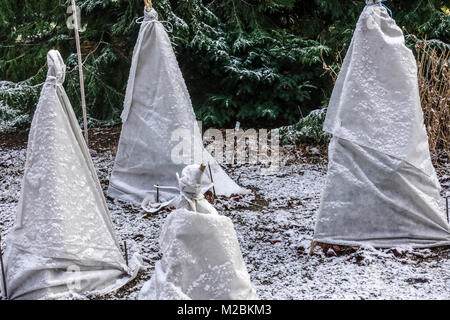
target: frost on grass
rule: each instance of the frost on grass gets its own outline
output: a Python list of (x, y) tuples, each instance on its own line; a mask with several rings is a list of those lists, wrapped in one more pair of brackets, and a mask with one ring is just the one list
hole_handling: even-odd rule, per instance
[[(335, 252), (331, 247), (325, 254), (318, 248), (313, 256), (308, 255), (315, 222), (315, 217), (320, 201), (321, 191), (325, 183), (326, 161), (314, 148), (284, 149), (281, 169), (273, 176), (260, 175), (259, 166), (242, 166), (227, 171), (239, 184), (254, 191), (249, 195), (217, 199), (215, 205), (220, 213), (231, 218), (234, 224), (251, 279), (261, 299), (450, 299), (450, 249), (409, 250), (405, 249), (378, 250), (371, 248), (362, 248), (346, 254)], [(117, 292), (104, 296), (87, 295), (80, 298), (99, 299), (135, 299), (144, 282), (151, 278), (155, 262), (161, 258), (158, 241), (161, 229), (168, 212), (147, 216), (140, 208), (107, 199), (108, 204), (117, 235), (122, 244), (126, 241), (130, 258), (134, 252), (139, 251), (143, 257), (145, 268), (133, 282)], [(4, 237), (12, 227), (19, 196), (25, 158), (25, 149), (17, 150), (3, 148), (0, 152), (0, 227)], [(106, 190), (114, 156), (108, 151), (95, 153), (94, 160), (102, 186)], [(446, 165), (439, 172), (445, 195), (449, 189), (450, 167)]]

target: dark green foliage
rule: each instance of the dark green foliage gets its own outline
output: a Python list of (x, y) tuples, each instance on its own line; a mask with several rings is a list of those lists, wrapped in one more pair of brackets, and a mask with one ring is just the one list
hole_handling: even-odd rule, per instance
[[(247, 126), (274, 126), (293, 123), (313, 109), (320, 107), (327, 99), (333, 87), (332, 80), (322, 67), (322, 56), (330, 67), (338, 67), (337, 53), (344, 55), (350, 41), (356, 21), (364, 5), (364, 1), (320, 0), (303, 1), (299, 0), (153, 0), (161, 20), (168, 20), (175, 28), (170, 36), (192, 98), (197, 117), (207, 125), (228, 126), (238, 120)], [(53, 48), (60, 50), (69, 68), (65, 86), (76, 112), (81, 115), (77, 64), (73, 31), (66, 27), (68, 0), (2, 0), (0, 4), (0, 77), (0, 100), (0, 121), (4, 127), (26, 125), (35, 108), (40, 88), (33, 86), (45, 80), (46, 51)], [(98, 125), (118, 123), (126, 86), (132, 53), (139, 29), (134, 20), (142, 15), (143, 0), (76, 0), (82, 10), (81, 21), (86, 31), (81, 33), (89, 120)], [(397, 0), (388, 2), (399, 25), (404, 26), (408, 33), (419, 38), (435, 38), (450, 43), (450, 17), (439, 9), (449, 1), (432, 0)], [(6, 122), (23, 114), (28, 115), (15, 122)]]
[(280, 130), (281, 144), (286, 145), (296, 145), (300, 143), (326, 144), (330, 141), (331, 135), (323, 131), (322, 128), (325, 120), (327, 108), (323, 108), (314, 110), (304, 118), (300, 119), (300, 121), (293, 125), (281, 127)]

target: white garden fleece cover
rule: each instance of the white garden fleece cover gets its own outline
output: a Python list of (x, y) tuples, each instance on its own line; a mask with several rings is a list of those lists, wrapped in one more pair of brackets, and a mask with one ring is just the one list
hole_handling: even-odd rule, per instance
[[(189, 94), (164, 25), (159, 21), (155, 9), (149, 11), (144, 10), (144, 18), (134, 50), (122, 116), (123, 125), (114, 167), (110, 180), (108, 195), (115, 198), (140, 204), (145, 197), (156, 192), (154, 185), (171, 186), (175, 187), (178, 185), (175, 173), (181, 171), (185, 165), (205, 163), (210, 164), (215, 185), (216, 194), (228, 196), (247, 192), (232, 181), (210, 154), (203, 148), (201, 133), (194, 114)], [(179, 148), (182, 142), (176, 134), (185, 132), (188, 151), (176, 160), (172, 154), (179, 157)], [(167, 190), (161, 192), (161, 199), (166, 201), (178, 194)]]
[(253, 300), (258, 298), (252, 286), (248, 272), (244, 262), (232, 221), (227, 217), (216, 214), (197, 213), (183, 209), (177, 209), (169, 215), (163, 227), (160, 239), (161, 251), (163, 255), (162, 259), (156, 263), (154, 274), (149, 282), (145, 283), (137, 298), (141, 300)]
[(19, 204), (14, 229), (9, 233), (6, 244), (5, 263), (8, 299), (61, 299), (88, 291), (105, 292), (117, 289), (133, 278), (139, 268), (137, 264), (134, 271), (127, 267), (116, 239), (106, 203), (87, 147), (70, 103), (62, 85), (65, 77), (65, 65), (58, 51), (52, 50), (47, 54), (48, 74), (33, 119), (29, 136), (26, 163)]
[(150, 281), (145, 283), (137, 299), (144, 300), (242, 300), (254, 300), (258, 298), (253, 288), (244, 262), (235, 230), (231, 219), (219, 215), (216, 210), (203, 196), (201, 189), (201, 181), (203, 172), (198, 165), (190, 165), (185, 168), (180, 179), (180, 190), (182, 201), (178, 201), (178, 208), (168, 216), (161, 233), (160, 242), (163, 258), (155, 264), (155, 272)]
[(419, 95), (416, 61), (411, 51), (406, 47), (403, 33), (379, 1), (367, 1), (367, 5), (361, 15), (331, 98), (323, 130), (334, 135), (329, 148), (329, 171), (315, 230), (314, 241), (342, 245), (368, 245), (381, 248), (398, 246), (425, 247), (450, 245), (450, 232), (440, 197), (440, 186), (431, 161), (427, 137)]

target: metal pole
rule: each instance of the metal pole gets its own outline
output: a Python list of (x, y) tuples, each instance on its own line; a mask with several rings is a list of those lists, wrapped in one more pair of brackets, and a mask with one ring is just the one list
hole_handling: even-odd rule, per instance
[(450, 196), (447, 196), (446, 199), (446, 211), (447, 219), (448, 223), (450, 223), (449, 214), (449, 200)]
[(156, 202), (159, 203), (159, 197), (160, 199), (159, 190), (159, 185), (156, 185)]
[(211, 182), (213, 185), (213, 193), (215, 199), (216, 197), (216, 193), (214, 185), (214, 181), (211, 168), (209, 161), (208, 163), (208, 167), (210, 176)]
[(4, 291), (5, 295), (5, 297), (8, 297), (7, 288), (6, 277), (4, 268), (3, 257), (1, 247), (1, 233), (0, 236), (0, 262), (2, 275)]
[(78, 13), (77, 12), (77, 8), (75, 2), (75, 0), (71, 0), (72, 5), (72, 9), (74, 20), (74, 27), (76, 43), (77, 54), (78, 58), (79, 76), (80, 82), (81, 100), (83, 116), (84, 128), (84, 136), (87, 145), (88, 143), (88, 136), (87, 119), (87, 115), (85, 95), (83, 69), (80, 40), (79, 33), (79, 27), (77, 17)]
[(124, 243), (124, 247), (125, 255), (126, 265), (129, 266), (128, 253), (127, 248), (127, 244), (125, 240)]

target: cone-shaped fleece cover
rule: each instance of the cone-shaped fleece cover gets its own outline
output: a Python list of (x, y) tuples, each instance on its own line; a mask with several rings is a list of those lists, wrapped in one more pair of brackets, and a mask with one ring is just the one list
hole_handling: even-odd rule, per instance
[(119, 287), (130, 279), (131, 271), (126, 265), (115, 236), (108, 210), (95, 170), (76, 118), (62, 85), (65, 75), (65, 65), (58, 51), (52, 50), (47, 55), (49, 71), (33, 119), (29, 136), (26, 163), (19, 204), (14, 228), (9, 233), (6, 244), (5, 261), (8, 299), (48, 299), (66, 297), (71, 293), (75, 294), (90, 291), (105, 292)]
[(150, 281), (145, 283), (137, 299), (146, 300), (254, 300), (258, 297), (252, 286), (242, 255), (237, 237), (232, 221), (227, 217), (219, 215), (214, 209), (209, 213), (201, 213), (189, 211), (185, 209), (177, 209), (169, 215), (163, 227), (160, 240), (162, 259), (156, 263), (155, 271)]
[[(201, 133), (195, 117), (188, 91), (176, 59), (170, 40), (163, 24), (158, 21), (158, 16), (155, 10), (146, 11), (134, 51), (122, 116), (123, 125), (113, 171), (110, 180), (108, 195), (114, 198), (139, 203), (150, 194), (155, 192), (155, 185), (170, 186), (174, 187), (178, 186), (175, 173), (181, 171), (185, 165), (205, 163), (211, 166), (216, 194), (229, 196), (234, 193), (245, 193), (246, 191), (231, 180), (215, 160), (203, 147)], [(177, 195), (177, 191), (172, 194), (161, 191), (160, 200), (165, 201)], [(184, 152), (181, 156), (178, 147), (185, 142)]]
[(403, 33), (378, 0), (369, 0), (359, 20), (330, 101), (324, 128), (333, 135), (329, 150), (329, 171), (315, 230), (314, 241), (342, 245), (370, 245), (376, 247), (408, 246), (413, 247), (430, 247), (450, 244), (450, 234), (440, 196), (440, 186), (431, 161), (419, 95), (416, 61), (411, 51), (406, 47)]

